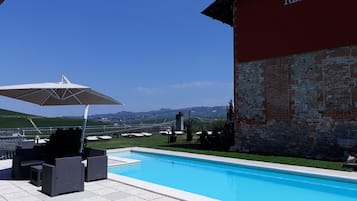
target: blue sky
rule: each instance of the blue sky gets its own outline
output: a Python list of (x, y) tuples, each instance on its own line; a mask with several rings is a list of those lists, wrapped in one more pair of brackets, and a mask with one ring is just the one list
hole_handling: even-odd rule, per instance
[[(0, 62), (1, 74), (0, 85), (7, 85), (40, 82), (58, 82), (62, 74), (66, 75), (72, 82), (89, 86), (124, 103), (120, 106), (92, 106), (89, 114), (109, 113), (121, 111), (146, 111), (164, 108), (178, 108), (196, 106), (208, 106), (225, 105), (233, 96), (233, 36), (231, 27), (201, 14), (202, 10), (211, 4), (213, 0), (100, 0), (6, 0), (0, 7)], [(82, 115), (83, 106), (42, 107), (8, 98), (0, 97), (0, 108), (47, 116)]]

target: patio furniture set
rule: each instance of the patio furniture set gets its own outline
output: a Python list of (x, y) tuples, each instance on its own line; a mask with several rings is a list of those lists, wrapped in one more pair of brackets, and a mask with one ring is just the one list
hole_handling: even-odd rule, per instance
[(42, 192), (51, 196), (55, 196), (60, 194), (80, 191), (84, 191), (84, 181), (88, 182), (107, 178), (107, 163), (108, 159), (105, 150), (102, 150), (90, 148), (84, 148), (82, 152), (80, 152), (81, 142), (81, 129), (58, 129), (56, 133), (52, 134), (48, 143), (44, 144), (36, 144), (33, 142), (28, 142), (20, 144), (16, 147), (16, 151), (13, 159), (12, 170), (12, 176), (16, 179), (29, 179), (31, 183), (37, 186), (42, 186)]
[[(86, 148), (84, 150), (85, 132), (88, 117), (89, 105), (96, 104), (122, 104), (111, 97), (96, 91), (87, 86), (71, 83), (63, 74), (61, 81), (57, 83), (42, 83), (24, 84), (4, 86), (0, 86), (0, 95), (32, 103), (43, 106), (50, 105), (85, 105), (82, 129), (57, 130), (55, 134), (51, 135), (50, 141), (43, 145), (35, 144), (31, 142), (19, 144), (16, 148), (12, 166), (12, 176), (17, 179), (31, 179), (33, 184), (42, 185), (42, 192), (52, 196), (64, 193), (84, 190), (84, 180), (88, 181), (107, 178), (107, 157), (105, 151)], [(83, 164), (83, 160), (88, 162)]]

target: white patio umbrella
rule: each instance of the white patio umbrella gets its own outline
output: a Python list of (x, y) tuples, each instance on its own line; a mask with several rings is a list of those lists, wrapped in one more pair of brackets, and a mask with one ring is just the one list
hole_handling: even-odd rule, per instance
[(86, 127), (88, 115), (89, 105), (96, 104), (121, 104), (121, 103), (112, 98), (108, 96), (95, 91), (90, 88), (89, 87), (72, 83), (63, 75), (61, 82), (55, 83), (40, 83), (28, 84), (16, 85), (4, 86), (0, 87), (0, 95), (25, 101), (29, 102), (43, 106), (66, 105), (85, 105), (85, 107), (81, 140), (81, 145), (80, 152), (83, 152), (83, 147)]

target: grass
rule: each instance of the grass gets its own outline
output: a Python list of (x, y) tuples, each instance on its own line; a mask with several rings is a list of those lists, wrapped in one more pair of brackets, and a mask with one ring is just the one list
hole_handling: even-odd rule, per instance
[(29, 121), (25, 118), (21, 117), (8, 117), (4, 118), (0, 117), (0, 128), (16, 128), (31, 127), (31, 125)]
[(252, 154), (233, 152), (217, 151), (209, 150), (202, 149), (200, 145), (196, 143), (186, 143), (185, 136), (179, 136), (176, 144), (167, 144), (167, 136), (154, 135), (150, 137), (136, 138), (125, 138), (121, 137), (117, 138), (107, 141), (103, 141), (89, 142), (87, 146), (92, 147), (105, 149), (109, 149), (131, 147), (136, 147), (134, 146), (152, 148), (168, 150), (211, 155), (226, 157), (236, 158), (250, 160), (260, 161), (276, 163), (303, 166), (337, 170), (350, 171), (348, 168), (344, 168), (342, 162), (326, 161), (309, 159), (292, 157), (280, 156), (276, 156), (262, 155)]

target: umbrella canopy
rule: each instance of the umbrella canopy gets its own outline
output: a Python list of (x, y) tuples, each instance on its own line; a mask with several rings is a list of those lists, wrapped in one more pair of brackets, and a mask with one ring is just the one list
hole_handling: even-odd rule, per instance
[(82, 128), (81, 145), (80, 152), (84, 151), (83, 150), (83, 146), (88, 114), (89, 105), (92, 104), (121, 104), (121, 103), (112, 98), (108, 96), (95, 91), (90, 88), (89, 87), (72, 83), (63, 75), (61, 82), (55, 83), (39, 83), (31, 84), (13, 85), (0, 87), (0, 95), (25, 101), (29, 102), (43, 106), (48, 105), (86, 105), (84, 115), (83, 127)]
[(44, 106), (45, 105), (81, 105), (104, 104), (119, 104), (121, 103), (110, 97), (95, 91), (90, 88), (89, 87), (72, 83), (64, 76), (62, 76), (62, 81), (57, 83), (42, 83), (28, 84), (16, 85), (4, 86), (0, 87), (0, 95), (9, 97), (25, 101)]

